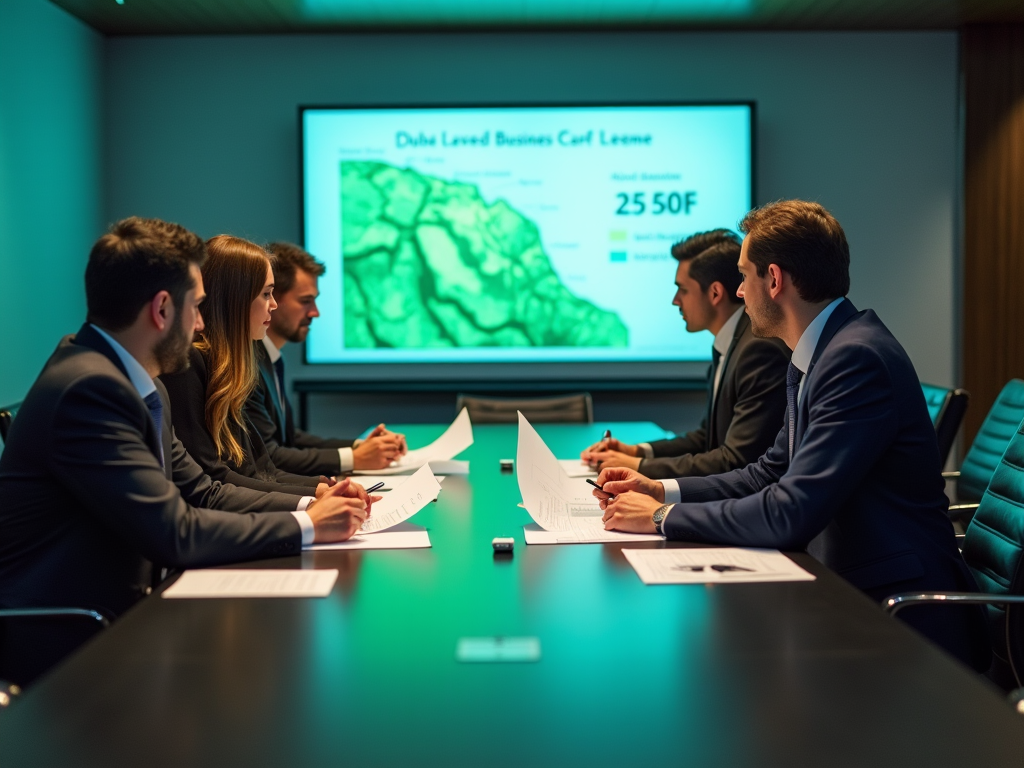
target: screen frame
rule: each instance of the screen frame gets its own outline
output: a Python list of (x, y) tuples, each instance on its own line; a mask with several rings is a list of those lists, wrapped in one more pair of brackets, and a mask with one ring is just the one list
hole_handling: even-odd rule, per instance
[[(307, 341), (302, 342), (303, 375), (307, 377), (315, 371), (314, 379), (360, 382), (388, 381), (397, 378), (409, 381), (488, 383), (493, 382), (565, 382), (594, 381), (632, 383), (705, 380), (710, 351), (707, 359), (692, 361), (657, 360), (607, 364), (599, 362), (554, 361), (534, 362), (312, 362), (307, 355)], [(757, 101), (739, 100), (565, 102), (501, 102), (485, 103), (461, 102), (416, 103), (299, 104), (297, 108), (300, 246), (306, 249), (305, 113), (311, 111), (371, 110), (375, 111), (467, 109), (478, 110), (519, 109), (684, 107), (747, 107), (749, 111), (750, 159), (750, 208), (756, 207), (758, 198), (757, 153)], [(624, 365), (631, 371), (629, 376), (622, 375)], [(330, 369), (336, 369), (338, 373), (330, 375)]]

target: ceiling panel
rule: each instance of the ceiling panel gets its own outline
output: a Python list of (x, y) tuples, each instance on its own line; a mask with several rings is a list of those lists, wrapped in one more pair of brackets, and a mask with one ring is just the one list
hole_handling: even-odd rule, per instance
[(420, 29), (672, 28), (771, 29), (953, 29), (968, 23), (1024, 22), (1024, 1), (1020, 0), (51, 0), (105, 34), (183, 34)]

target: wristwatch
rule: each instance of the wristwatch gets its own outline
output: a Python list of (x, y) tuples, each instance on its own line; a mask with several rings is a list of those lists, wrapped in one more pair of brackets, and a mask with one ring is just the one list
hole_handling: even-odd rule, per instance
[(670, 510), (672, 506), (671, 504), (665, 504), (657, 509), (653, 514), (652, 519), (656, 529), (659, 533), (663, 533), (661, 526), (664, 519)]

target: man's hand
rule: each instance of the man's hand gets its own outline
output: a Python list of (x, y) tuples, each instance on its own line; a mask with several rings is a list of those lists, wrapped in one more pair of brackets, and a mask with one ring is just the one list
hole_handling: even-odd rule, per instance
[(598, 453), (604, 453), (612, 451), (623, 454), (630, 457), (635, 457), (639, 456), (641, 452), (638, 446), (623, 443), (613, 437), (608, 439), (599, 441), (586, 449), (581, 454), (581, 459), (583, 463), (587, 463), (592, 465), (597, 463), (592, 456)]
[(371, 469), (382, 469), (388, 467), (391, 462), (406, 452), (404, 435), (399, 434), (388, 431), (384, 424), (379, 424), (366, 439), (353, 449), (354, 469), (362, 470)]
[(638, 470), (642, 458), (617, 451), (590, 451), (589, 456), (588, 463), (600, 471), (609, 468), (620, 467), (634, 470)]
[(662, 502), (648, 495), (632, 491), (627, 491), (616, 495), (612, 500), (602, 503), (604, 510), (603, 520), (606, 530), (614, 530), (637, 533), (659, 533), (653, 521), (653, 514), (662, 506)]
[(377, 495), (369, 495), (366, 491), (364, 486), (347, 478), (342, 482), (350, 484), (343, 492), (342, 490), (342, 494), (349, 497), (361, 499), (366, 505), (367, 513), (367, 517), (371, 516), (372, 504), (384, 497)]
[(362, 488), (345, 479), (329, 489), (315, 502), (310, 504), (306, 511), (313, 523), (315, 532), (314, 543), (343, 541), (349, 539), (357, 532), (367, 517), (366, 503), (352, 487)]
[(610, 468), (601, 471), (596, 481), (604, 490), (594, 488), (593, 495), (598, 498), (602, 509), (606, 509), (611, 496), (617, 496), (631, 491), (648, 496), (659, 502), (654, 509), (664, 503), (664, 486), (660, 483), (644, 476), (634, 470), (622, 468)]
[(321, 482), (317, 484), (314, 493), (315, 499), (317, 500), (321, 499), (332, 486), (326, 482)]

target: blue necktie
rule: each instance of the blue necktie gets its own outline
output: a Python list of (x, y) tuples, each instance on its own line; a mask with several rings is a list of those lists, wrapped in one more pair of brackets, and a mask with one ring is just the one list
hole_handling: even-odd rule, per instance
[(145, 397), (144, 401), (148, 408), (156, 428), (159, 450), (159, 457), (161, 466), (164, 466), (164, 456), (162, 442), (162, 413), (163, 409), (162, 400), (156, 390)]
[(791, 462), (794, 453), (795, 433), (795, 428), (797, 409), (797, 405), (799, 386), (803, 373), (791, 362), (788, 367), (787, 376), (788, 429), (789, 439), (789, 458)]
[(707, 388), (707, 397), (705, 423), (706, 431), (706, 446), (708, 451), (712, 450), (713, 419), (715, 394), (714, 383), (721, 360), (722, 355), (716, 348), (712, 348), (712, 363), (709, 369)]

